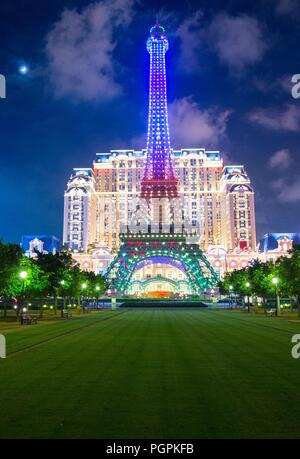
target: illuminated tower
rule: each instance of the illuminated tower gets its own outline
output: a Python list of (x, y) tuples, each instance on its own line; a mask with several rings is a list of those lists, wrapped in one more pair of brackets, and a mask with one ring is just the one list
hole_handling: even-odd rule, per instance
[(147, 149), (146, 163), (143, 177), (141, 185), (141, 197), (146, 199), (151, 198), (173, 198), (178, 196), (177, 183), (174, 172), (171, 156), (171, 150), (168, 121), (167, 100), (166, 73), (165, 53), (168, 49), (168, 41), (163, 27), (156, 23), (150, 30), (150, 36), (147, 41), (147, 49), (150, 54), (149, 102)]
[(196, 242), (192, 240), (185, 227), (184, 218), (171, 156), (171, 151), (168, 122), (165, 54), (168, 48), (168, 42), (164, 29), (156, 23), (150, 30), (150, 36), (147, 41), (147, 49), (150, 55), (149, 108), (146, 162), (141, 186), (140, 201), (135, 214), (135, 226), (128, 225), (127, 231), (119, 234), (121, 245), (116, 256), (112, 261), (105, 273), (106, 279), (113, 290), (120, 294), (129, 292), (134, 272), (144, 266), (151, 265), (163, 265), (175, 267), (182, 271), (186, 277), (191, 292), (198, 295), (204, 290), (214, 285), (218, 279), (216, 274)]

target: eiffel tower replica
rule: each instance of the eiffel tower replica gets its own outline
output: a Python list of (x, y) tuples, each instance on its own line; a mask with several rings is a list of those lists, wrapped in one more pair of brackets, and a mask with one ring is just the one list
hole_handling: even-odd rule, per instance
[(156, 23), (150, 30), (150, 35), (147, 41), (147, 49), (150, 55), (150, 77), (148, 127), (146, 162), (141, 186), (140, 201), (135, 214), (131, 222), (119, 236), (121, 244), (118, 252), (105, 273), (106, 278), (111, 288), (118, 294), (126, 294), (134, 272), (148, 264), (163, 263), (180, 269), (186, 274), (191, 292), (195, 295), (199, 295), (204, 290), (215, 285), (219, 279), (199, 246), (199, 235), (190, 230), (191, 226), (185, 221), (184, 208), (178, 189), (178, 184), (171, 155), (171, 147), (168, 121), (166, 71), (165, 55), (169, 45), (164, 28)]

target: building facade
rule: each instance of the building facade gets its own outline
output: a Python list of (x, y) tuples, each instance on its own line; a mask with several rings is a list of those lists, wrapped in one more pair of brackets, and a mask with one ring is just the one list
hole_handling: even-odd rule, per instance
[[(198, 227), (199, 245), (206, 252), (214, 246), (219, 246), (227, 251), (238, 248), (242, 250), (256, 249), (256, 232), (255, 225), (254, 192), (249, 178), (243, 166), (224, 166), (220, 151), (207, 151), (203, 148), (172, 150), (175, 173), (178, 183), (179, 193), (183, 203), (186, 219), (191, 227)], [(63, 242), (74, 251), (86, 251), (98, 246), (105, 247), (113, 253), (120, 246), (119, 235), (123, 227), (129, 225), (138, 204), (145, 162), (145, 151), (123, 150), (113, 150), (108, 153), (98, 153), (92, 168), (75, 169), (68, 182), (65, 194), (64, 213), (64, 233)]]
[(25, 251), (25, 255), (31, 258), (35, 258), (37, 256), (37, 252), (46, 254), (49, 253), (55, 254), (61, 250), (61, 241), (56, 237), (52, 235), (23, 235), (22, 237), (20, 246)]

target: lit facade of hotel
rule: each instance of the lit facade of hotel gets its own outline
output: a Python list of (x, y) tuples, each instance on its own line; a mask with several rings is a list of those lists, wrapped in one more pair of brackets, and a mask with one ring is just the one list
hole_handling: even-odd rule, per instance
[[(138, 203), (145, 161), (145, 151), (123, 150), (113, 150), (109, 153), (98, 153), (92, 168), (76, 168), (68, 181), (64, 205), (64, 228), (63, 243), (74, 251), (75, 256), (85, 269), (92, 269), (98, 272), (104, 270), (120, 245), (119, 234), (122, 227), (129, 224)], [(196, 226), (200, 229), (198, 243), (209, 258), (214, 258), (216, 253), (227, 253), (236, 258), (240, 258), (236, 254), (247, 254), (256, 250), (256, 240), (254, 198), (254, 192), (244, 166), (238, 165), (224, 165), (219, 151), (206, 151), (203, 147), (172, 152), (176, 176), (178, 180), (181, 198), (184, 204), (186, 218), (191, 227)], [(214, 261), (216, 272), (225, 271)]]

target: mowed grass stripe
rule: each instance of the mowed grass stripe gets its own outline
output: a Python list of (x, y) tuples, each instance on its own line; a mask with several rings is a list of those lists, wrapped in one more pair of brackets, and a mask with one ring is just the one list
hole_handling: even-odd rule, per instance
[[(98, 384), (105, 379), (104, 375), (109, 373), (109, 367), (114, 364), (109, 351), (109, 346), (106, 346), (107, 338), (111, 346), (120, 329), (119, 318), (116, 314), (113, 321), (99, 321), (94, 329), (83, 328), (79, 334), (65, 335), (63, 342), (56, 340), (30, 350), (30, 352), (18, 355), (13, 359), (3, 361), (0, 383), (1, 393), (5, 389), (5, 396), (3, 400), (0, 394), (2, 418), (0, 418), (0, 438), (7, 438), (7, 432), (14, 431), (13, 437), (22, 438), (27, 438), (31, 435), (35, 438), (60, 438), (59, 433), (65, 422), (69, 422), (71, 431), (74, 427), (79, 433), (82, 426), (82, 416), (88, 401), (89, 396), (96, 387), (98, 392)], [(12, 404), (5, 404), (10, 399), (16, 409), (14, 414), (11, 409)], [(97, 405), (97, 400), (93, 396), (92, 405)], [(107, 327), (111, 328), (108, 333), (102, 333)]]
[(268, 318), (264, 316), (258, 316), (246, 313), (241, 315), (240, 312), (232, 311), (217, 311), (211, 310), (220, 316), (223, 316), (223, 320), (224, 319), (232, 321), (232, 319), (238, 322), (242, 322), (246, 326), (250, 326), (267, 328), (278, 331), (282, 333), (295, 333), (299, 330), (300, 324), (300, 320), (295, 320), (283, 319), (275, 317), (271, 318)]
[[(285, 428), (281, 414), (288, 412), (291, 417), (299, 418), (299, 402), (296, 388), (299, 375), (299, 365), (290, 356), (291, 343), (287, 337), (270, 332), (266, 337), (261, 329), (255, 329), (249, 334), (235, 326), (220, 328), (223, 312), (214, 316), (221, 321), (212, 329), (209, 339), (210, 347), (208, 369), (210, 373), (215, 367), (218, 378), (212, 378), (209, 394), (213, 394), (213, 398), (225, 405), (220, 411), (220, 416), (224, 415), (228, 420), (230, 411), (234, 411), (234, 429), (231, 423), (220, 423), (222, 429), (219, 434), (215, 431), (213, 435), (228, 437), (233, 431), (239, 437), (257, 436), (255, 437), (292, 436), (298, 431), (295, 425), (291, 429)], [(271, 408), (276, 416), (270, 418), (267, 414)], [(259, 409), (260, 414), (259, 423), (255, 423)], [(216, 402), (210, 404), (216, 408)], [(275, 381), (279, 381), (278, 386)]]
[(116, 314), (123, 314), (124, 311), (118, 313), (105, 311), (103, 312), (87, 316), (78, 317), (72, 320), (64, 321), (58, 321), (47, 323), (39, 323), (38, 325), (19, 327), (13, 330), (5, 331), (2, 332), (6, 338), (7, 342), (8, 357), (11, 357), (20, 352), (26, 351), (41, 344), (46, 343), (54, 339), (58, 339), (70, 333), (73, 333), (79, 331), (83, 328), (94, 326), (100, 321), (107, 320), (114, 316)]
[(275, 321), (279, 330), (269, 329), (270, 318), (259, 319), (267, 327), (255, 327), (252, 317), (245, 316), (240, 322), (234, 314), (218, 311), (149, 309), (145, 310), (132, 310), (120, 315), (116, 312), (111, 320), (98, 321), (94, 315), (95, 325), (61, 337), (1, 362), (0, 369), (0, 438), (8, 438), (212, 438), (277, 438), (299, 437), (300, 405), (297, 386), (300, 374), (300, 363), (290, 357), (290, 342), (288, 334), (280, 331), (287, 329), (284, 321)]

